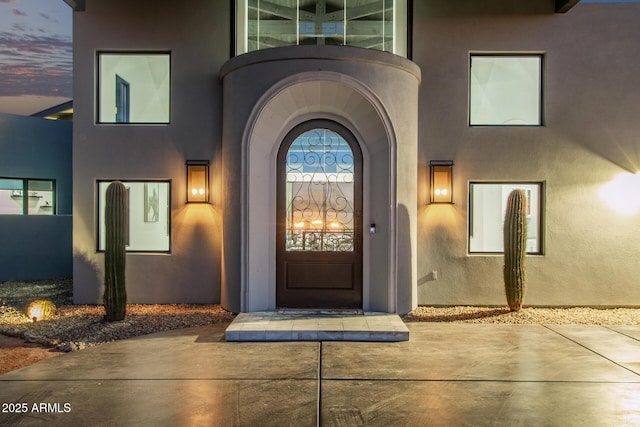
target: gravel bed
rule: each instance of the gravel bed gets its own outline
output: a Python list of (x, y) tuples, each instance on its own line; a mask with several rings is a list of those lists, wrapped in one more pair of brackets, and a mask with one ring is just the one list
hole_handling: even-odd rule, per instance
[(73, 304), (73, 288), (72, 279), (67, 278), (57, 279), (30, 281), (9, 281), (0, 283), (0, 306), (11, 306), (16, 308), (21, 311), (25, 310), (29, 303), (35, 300), (42, 299), (47, 299), (53, 302), (57, 306), (69, 305)]
[[(159, 305), (127, 305), (127, 317), (123, 321), (108, 323), (103, 322), (104, 308), (100, 306), (72, 305), (72, 281), (68, 279), (39, 281), (0, 283), (0, 333), (23, 338), (29, 341), (53, 347), (65, 351), (73, 351), (106, 342), (170, 330), (232, 321), (235, 315), (225, 310), (219, 305), (195, 305), (181, 304)], [(630, 308), (601, 309), (580, 307), (572, 308), (525, 308), (518, 312), (511, 312), (508, 308), (459, 306), (451, 307), (434, 307), (422, 306), (403, 317), (404, 322), (434, 322), (512, 324), (578, 324), (601, 325), (640, 325), (640, 309)], [(58, 306), (56, 315), (48, 320), (33, 323), (24, 313), (26, 306), (35, 299), (50, 299)]]
[(63, 351), (74, 351), (106, 342), (164, 331), (231, 321), (235, 316), (218, 305), (135, 305), (129, 304), (126, 317), (123, 321), (107, 323), (103, 322), (104, 310), (102, 306), (79, 305), (59, 307), (54, 318), (38, 322), (32, 322), (21, 312), (12, 307), (0, 307), (0, 332), (6, 335), (20, 337), (28, 341), (54, 347)]
[[(104, 310), (103, 306), (71, 304), (72, 281), (68, 280), (49, 280), (45, 281), (15, 282), (0, 283), (0, 333), (10, 336), (20, 337), (28, 341), (56, 348), (63, 351), (74, 351), (106, 342), (170, 330), (232, 321), (235, 315), (225, 310), (219, 305), (168, 304), (164, 305), (146, 305), (128, 304), (126, 320), (108, 323), (103, 322)], [(55, 317), (38, 322), (32, 322), (23, 312), (31, 301), (42, 298), (51, 300), (58, 306)]]
[(587, 325), (640, 325), (640, 308), (611, 308), (603, 309), (584, 307), (560, 308), (538, 308), (526, 307), (517, 312), (512, 312), (508, 308), (459, 306), (451, 307), (433, 307), (421, 306), (403, 317), (404, 322), (440, 322), (463, 323), (506, 324), (564, 324)]

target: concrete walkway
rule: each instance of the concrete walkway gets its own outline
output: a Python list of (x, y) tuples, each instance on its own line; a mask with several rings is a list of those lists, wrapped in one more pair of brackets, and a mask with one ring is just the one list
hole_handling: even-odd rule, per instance
[[(640, 326), (622, 327), (409, 323), (410, 341), (391, 343), (361, 342), (225, 342), (224, 333), (227, 324), (188, 329), (111, 343), (54, 358), (0, 376), (0, 425), (195, 426), (352, 426), (356, 425), (379, 426), (640, 426)], [(18, 413), (12, 404), (25, 403), (26, 413)]]

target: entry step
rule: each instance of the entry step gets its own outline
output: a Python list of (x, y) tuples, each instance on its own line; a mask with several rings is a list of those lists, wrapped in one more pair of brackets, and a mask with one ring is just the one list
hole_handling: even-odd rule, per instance
[(374, 312), (364, 312), (356, 310), (345, 311), (339, 310), (280, 310), (276, 311), (267, 311), (240, 313), (226, 330), (225, 335), (227, 341), (357, 341), (396, 342), (409, 340), (409, 330), (397, 314)]

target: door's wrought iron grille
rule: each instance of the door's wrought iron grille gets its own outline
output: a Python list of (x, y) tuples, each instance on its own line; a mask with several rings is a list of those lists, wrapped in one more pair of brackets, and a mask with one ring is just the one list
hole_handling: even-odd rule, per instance
[(350, 146), (339, 134), (327, 129), (313, 129), (302, 134), (292, 143), (287, 153), (286, 164), (286, 204), (287, 208), (286, 225), (286, 251), (331, 251), (350, 252), (354, 250), (354, 213), (353, 209), (354, 191), (354, 158)]

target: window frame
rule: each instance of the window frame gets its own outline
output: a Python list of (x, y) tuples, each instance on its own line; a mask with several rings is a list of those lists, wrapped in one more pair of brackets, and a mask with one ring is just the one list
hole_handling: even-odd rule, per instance
[[(172, 248), (172, 183), (172, 179), (99, 179), (95, 181), (95, 221), (96, 253), (104, 253), (106, 249), (101, 249), (101, 227), (104, 227), (101, 223), (101, 209), (105, 209), (100, 204), (101, 195), (100, 194), (100, 183), (110, 183), (118, 180), (124, 184), (137, 183), (143, 184), (148, 183), (164, 183), (169, 185), (167, 196), (167, 221), (168, 247), (166, 250), (138, 249), (132, 250), (128, 248), (130, 241), (130, 236), (127, 236), (127, 244), (126, 253), (139, 254), (171, 254)], [(131, 218), (131, 207), (128, 214)], [(131, 226), (131, 222), (129, 219), (129, 226)]]
[[(508, 185), (512, 186), (533, 185), (537, 185), (539, 188), (538, 213), (538, 251), (534, 252), (529, 251), (525, 252), (527, 256), (545, 256), (545, 228), (546, 198), (546, 181), (537, 181), (533, 180), (527, 181), (510, 181), (506, 180), (502, 181), (484, 181), (476, 180), (468, 182), (467, 237), (467, 254), (471, 256), (481, 256), (504, 255), (504, 247), (502, 251), (471, 251), (471, 239), (473, 235), (474, 221), (473, 213), (474, 211), (474, 202), (473, 197), (474, 193), (472, 187), (474, 185)], [(504, 235), (500, 236), (503, 240)], [(504, 224), (504, 218), (502, 220)]]
[[(38, 178), (24, 178), (0, 176), (0, 179), (8, 180), (21, 181), (22, 183), (22, 212), (13, 214), (0, 214), (0, 216), (6, 215), (35, 216), (53, 216), (57, 215), (57, 208), (58, 204), (57, 195), (56, 179)], [(31, 190), (29, 188), (29, 181), (34, 181), (47, 182), (51, 183), (52, 200), (53, 204), (51, 214), (43, 215), (35, 213), (29, 213), (29, 202), (28, 204), (29, 197), (24, 198), (24, 193), (28, 194)]]
[[(249, 0), (230, 0), (230, 14), (231, 20), (230, 31), (231, 29), (230, 39), (231, 43), (230, 48), (230, 57), (234, 57), (246, 53), (253, 52), (248, 50), (247, 42), (243, 36), (246, 32), (246, 23), (239, 24), (238, 20), (247, 15), (244, 11), (240, 12), (239, 7)], [(404, 35), (401, 46), (397, 52), (390, 52), (411, 60), (413, 56), (413, 0), (400, 0), (404, 2), (398, 10), (394, 8), (393, 12), (395, 21), (397, 14), (404, 12), (405, 16), (404, 29)], [(396, 34), (394, 34), (394, 41), (396, 38)], [(394, 22), (394, 27), (398, 26)]]
[[(546, 52), (538, 51), (504, 51), (498, 52), (476, 51), (470, 51), (468, 62), (468, 94), (467, 123), (469, 127), (506, 127), (510, 128), (527, 127), (545, 127), (545, 84)], [(472, 63), (474, 57), (518, 58), (539, 58), (539, 87), (538, 124), (531, 123), (521, 124), (511, 123), (513, 124), (495, 123), (472, 123)]]
[[(362, 202), (361, 180), (361, 150), (356, 141), (330, 121), (314, 121), (319, 125), (306, 127), (294, 137), (292, 131), (286, 146), (282, 147), (279, 155), (278, 166), (283, 182), (278, 184), (283, 186), (283, 205), (286, 222), (284, 229), (285, 244), (284, 253), (324, 252), (337, 253), (358, 253), (359, 247), (357, 228), (359, 227), (357, 213)], [(296, 209), (294, 199), (294, 188), (301, 185), (309, 193), (322, 191), (321, 203), (316, 202), (315, 206)], [(319, 241), (324, 242), (327, 236), (331, 242), (331, 237), (350, 235), (347, 241), (352, 244), (347, 251), (338, 247), (344, 248), (341, 242), (332, 249), (330, 243), (328, 250), (321, 242), (320, 249), (305, 248), (307, 240), (305, 235), (319, 236)], [(310, 226), (297, 228), (294, 218), (297, 214), (307, 217), (308, 211), (317, 210), (318, 214), (312, 216), (322, 221), (319, 225), (307, 218), (297, 218)], [(342, 220), (335, 218), (331, 221), (342, 225), (341, 232), (333, 230), (327, 222), (327, 214), (332, 211), (336, 217), (340, 216)], [(335, 192), (339, 198), (344, 200), (345, 209), (338, 210), (331, 197)], [(340, 154), (345, 155), (351, 159), (347, 167), (337, 167), (345, 162), (339, 162)], [(294, 248), (291, 243), (297, 236), (302, 242), (302, 247)], [(352, 174), (352, 180), (338, 180), (340, 174)], [(289, 180), (289, 174), (301, 175), (302, 180)], [(298, 162), (291, 162), (291, 154), (303, 158)], [(309, 166), (307, 155), (319, 160)], [(327, 159), (334, 161), (327, 164)], [(308, 164), (310, 169), (304, 170)], [(316, 147), (322, 147), (322, 152)], [(329, 151), (324, 150), (329, 145)]]
[[(172, 51), (168, 50), (97, 50), (95, 55), (95, 124), (103, 126), (166, 126), (171, 124), (172, 114), (172, 84), (173, 80)], [(127, 122), (105, 121), (101, 121), (101, 80), (102, 76), (101, 63), (100, 59), (102, 55), (139, 56), (145, 55), (152, 56), (160, 56), (167, 55), (169, 63), (169, 83), (167, 104), (168, 112), (167, 121), (156, 121), (152, 122), (144, 121)]]

